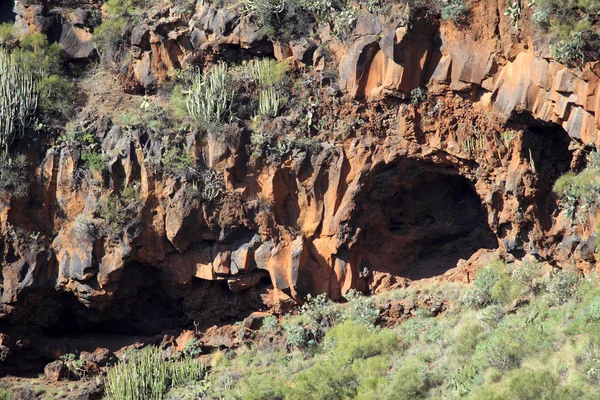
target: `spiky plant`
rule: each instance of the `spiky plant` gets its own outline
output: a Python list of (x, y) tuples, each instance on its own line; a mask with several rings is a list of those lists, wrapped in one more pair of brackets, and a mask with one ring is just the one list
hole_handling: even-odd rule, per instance
[(21, 69), (8, 52), (0, 49), (0, 152), (7, 153), (10, 146), (16, 139), (22, 137), (25, 129), (33, 124), (35, 114), (38, 102), (38, 85), (36, 79), (31, 72), (27, 72)]
[(282, 102), (281, 97), (278, 93), (275, 88), (271, 87), (262, 91), (259, 96), (259, 107), (258, 112), (260, 116), (267, 117), (276, 117), (279, 113), (280, 108)]
[(233, 92), (229, 91), (228, 86), (227, 65), (222, 63), (215, 66), (210, 72), (210, 74), (197, 74), (193, 81), (192, 85), (187, 92), (187, 108), (191, 117), (203, 126), (224, 122), (229, 110)]

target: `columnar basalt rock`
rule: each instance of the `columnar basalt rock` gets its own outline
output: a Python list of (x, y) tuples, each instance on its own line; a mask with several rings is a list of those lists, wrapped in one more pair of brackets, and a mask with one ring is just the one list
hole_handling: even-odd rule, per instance
[[(407, 22), (393, 16), (361, 15), (353, 36), (343, 43), (328, 32), (321, 32), (321, 44), (313, 38), (273, 43), (256, 27), (233, 11), (199, 3), (192, 16), (178, 15), (174, 8), (149, 12), (146, 20), (131, 31), (127, 90), (152, 89), (168, 77), (168, 72), (213, 56), (245, 58), (264, 55), (290, 60), (293, 67), (338, 68), (340, 88), (356, 101), (337, 102), (323, 87), (322, 112), (343, 120), (361, 121), (361, 127), (315, 149), (292, 151), (281, 165), (269, 166), (252, 159), (246, 145), (226, 146), (208, 137), (208, 143), (193, 143), (197, 155), (224, 175), (227, 189), (219, 202), (203, 202), (185, 195), (186, 182), (156, 173), (142, 137), (122, 134), (118, 125), (110, 126), (101, 118), (94, 127), (105, 151), (113, 155), (104, 181), (114, 191), (138, 181), (140, 185), (139, 207), (130, 209), (138, 218), (127, 223), (119, 234), (85, 239), (76, 230), (76, 216), (92, 214), (99, 200), (91, 185), (76, 172), (81, 155), (69, 147), (47, 149), (35, 172), (34, 192), (40, 211), (30, 211), (26, 200), (2, 204), (2, 318), (25, 323), (40, 316), (26, 313), (35, 305), (49, 316), (35, 320), (43, 327), (57, 322), (51, 311), (60, 295), (68, 295), (79, 323), (122, 320), (134, 314), (138, 305), (153, 309), (151, 300), (135, 301), (141, 293), (169, 299), (172, 310), (155, 310), (159, 318), (173, 311), (184, 319), (212, 320), (221, 310), (223, 319), (289, 300), (302, 301), (306, 295), (326, 292), (336, 300), (353, 288), (375, 291), (405, 284), (410, 279), (440, 275), (474, 254), (471, 265), (493, 253), (509, 259), (529, 253), (559, 263), (574, 258), (583, 269), (595, 263), (594, 239), (563, 217), (551, 192), (552, 183), (577, 162), (583, 144), (598, 143), (600, 100), (597, 64), (588, 64), (579, 72), (539, 55), (530, 43), (509, 47), (505, 23), (484, 15), (488, 0), (474, 8), (474, 35), (468, 35), (426, 13)], [(90, 38), (82, 19), (73, 17), (60, 31), (68, 55), (74, 59), (90, 57)], [(46, 7), (17, 1), (17, 13), (30, 29), (45, 29)], [(56, 234), (39, 248), (13, 232), (14, 226)], [(411, 105), (406, 100), (419, 87), (427, 88), (437, 101)], [(506, 143), (500, 135), (510, 123), (523, 130)], [(498, 34), (490, 31), (495, 23), (502, 28)]]

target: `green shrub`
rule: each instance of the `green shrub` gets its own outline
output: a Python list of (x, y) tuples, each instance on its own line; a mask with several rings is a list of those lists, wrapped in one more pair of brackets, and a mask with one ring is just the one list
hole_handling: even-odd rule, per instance
[(20, 154), (13, 157), (7, 154), (0, 154), (0, 193), (4, 196), (12, 196), (15, 198), (21, 198), (26, 195), (29, 189), (29, 179), (30, 175), (28, 171), (28, 163), (25, 155)]
[(600, 349), (596, 343), (590, 342), (584, 348), (582, 353), (577, 359), (577, 368), (583, 375), (588, 382), (594, 385), (598, 385), (600, 382)]
[(490, 367), (505, 371), (519, 367), (521, 360), (525, 357), (524, 344), (524, 339), (522, 333), (509, 328), (504, 327), (496, 329), (483, 343), (478, 345), (473, 356), (474, 363), (484, 368)]
[(69, 79), (56, 75), (51, 75), (41, 79), (39, 83), (39, 104), (41, 115), (47, 120), (54, 118), (64, 119), (73, 115), (75, 95), (74, 91), (75, 85)]
[(565, 302), (571, 298), (575, 291), (579, 282), (579, 276), (575, 271), (561, 270), (555, 274), (547, 285), (547, 290), (554, 302), (560, 304)]
[(557, 399), (560, 397), (555, 397), (556, 392), (559, 382), (558, 377), (546, 370), (541, 370), (519, 369), (513, 373), (507, 384), (507, 390), (505, 395), (507, 399), (524, 400)]
[(104, 155), (87, 151), (84, 151), (81, 156), (82, 160), (86, 161), (90, 170), (95, 171), (103, 171), (106, 167), (106, 158)]
[(474, 321), (470, 321), (460, 325), (457, 329), (454, 344), (454, 352), (462, 358), (470, 358), (473, 354), (477, 345), (483, 341), (487, 336), (486, 330), (484, 328), (481, 323)]
[(171, 386), (175, 387), (180, 386), (186, 386), (195, 384), (204, 381), (207, 376), (207, 369), (204, 364), (191, 355), (186, 355), (180, 360), (171, 363), (169, 368), (170, 382)]
[(464, 304), (468, 307), (481, 307), (491, 303), (492, 299), (492, 290), (494, 286), (499, 280), (501, 278), (498, 265), (491, 265), (483, 268), (479, 271), (471, 287), (464, 293), (463, 300)]
[(572, 65), (581, 66), (585, 63), (585, 55), (586, 43), (583, 37), (583, 32), (574, 32), (568, 40), (561, 40), (557, 43), (550, 46), (551, 54), (556, 60), (564, 64), (574, 66)]
[(600, 322), (600, 296), (595, 296), (592, 300), (588, 306), (583, 309), (583, 313), (587, 321), (596, 322)]
[(251, 79), (258, 85), (263, 88), (275, 87), (281, 84), (285, 77), (288, 67), (288, 62), (285, 61), (281, 62), (271, 59), (265, 58), (263, 59), (252, 62), (249, 67), (250, 75)]
[(394, 332), (390, 330), (373, 330), (363, 325), (350, 322), (344, 322), (344, 323), (330, 329), (327, 334), (327, 338), (332, 339), (336, 344), (332, 352), (332, 357), (338, 360), (342, 360), (353, 361), (357, 359), (365, 359), (379, 355), (388, 354), (397, 346), (398, 340)]
[(511, 275), (512, 279), (519, 284), (527, 287), (530, 291), (534, 293), (538, 290), (540, 282), (539, 282), (541, 274), (541, 268), (542, 264), (534, 261), (529, 260), (523, 262), (520, 266), (514, 269)]
[(469, 13), (469, 9), (463, 0), (448, 0), (441, 8), (441, 15), (444, 20), (451, 20), (457, 22), (464, 20)]
[(376, 307), (372, 298), (361, 294), (361, 293), (355, 290), (351, 290), (344, 296), (348, 301), (347, 307), (343, 309), (341, 319), (345, 321), (350, 321), (370, 327), (374, 326), (376, 321), (379, 316), (379, 309)]
[(245, 400), (283, 400), (285, 397), (285, 386), (280, 379), (266, 376), (254, 373), (240, 381), (238, 391), (238, 398)]
[(195, 198), (205, 202), (212, 202), (218, 200), (223, 194), (225, 187), (223, 176), (216, 169), (207, 169), (199, 173), (197, 180), (192, 181), (190, 186), (186, 187), (187, 193), (191, 198)]
[(13, 395), (4, 389), (0, 388), (0, 400), (13, 400)]
[(94, 29), (94, 42), (99, 53), (103, 59), (112, 59), (119, 49), (124, 43), (123, 37), (127, 26), (127, 20), (122, 17), (117, 17), (115, 18), (111, 18), (104, 21), (99, 26)]
[(427, 380), (423, 373), (424, 367), (417, 365), (404, 365), (397, 370), (396, 370), (392, 381), (383, 393), (381, 397), (384, 400), (413, 400), (425, 398), (428, 390)]
[(12, 23), (7, 22), (5, 23), (1, 23), (0, 26), (0, 46), (1, 46), (12, 40), (16, 39), (16, 32), (15, 25)]

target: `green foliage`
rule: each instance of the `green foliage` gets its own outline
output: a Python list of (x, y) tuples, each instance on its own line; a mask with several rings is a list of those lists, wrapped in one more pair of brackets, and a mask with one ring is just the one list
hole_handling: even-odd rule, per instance
[(13, 395), (4, 389), (0, 388), (0, 400), (13, 400)]
[(596, 59), (600, 54), (598, 50), (598, 32), (593, 26), (597, 20), (598, 4), (597, 0), (572, 0), (568, 1), (556, 0), (536, 0), (535, 9), (531, 19), (545, 32), (549, 35), (549, 41), (556, 44), (551, 46), (552, 56), (559, 61), (572, 66), (581, 66), (584, 62)]
[(565, 40), (559, 40), (558, 43), (551, 45), (550, 49), (552, 57), (553, 57), (558, 61), (564, 64), (572, 66), (582, 66), (585, 61), (585, 56), (586, 42), (583, 37), (584, 36), (582, 32), (573, 32), (570, 38)]
[(226, 64), (221, 63), (213, 67), (209, 74), (197, 74), (188, 92), (187, 103), (187, 108), (190, 116), (201, 126), (205, 128), (223, 123), (228, 113), (233, 94), (228, 88), (228, 69)]
[(510, 328), (502, 327), (493, 332), (484, 342), (478, 345), (473, 356), (473, 360), (475, 364), (484, 368), (493, 367), (505, 371), (518, 367), (525, 356), (525, 339), (522, 332)]
[(528, 288), (532, 292), (538, 291), (540, 284), (541, 268), (541, 264), (537, 262), (528, 260), (523, 262), (520, 267), (515, 268), (512, 274), (512, 279), (516, 282)]
[(464, 4), (464, 0), (449, 0), (442, 5), (441, 10), (441, 15), (444, 20), (451, 20), (455, 22), (461, 22), (465, 19), (469, 12), (468, 5)]
[(118, 50), (123, 43), (123, 38), (127, 25), (127, 20), (122, 17), (114, 17), (103, 21), (99, 26), (94, 29), (94, 42), (99, 53), (104, 59), (111, 58)]
[(278, 116), (282, 104), (282, 100), (276, 89), (271, 87), (260, 92), (259, 97), (258, 116), (263, 117), (274, 117)]
[(173, 143), (169, 143), (164, 152), (161, 159), (163, 169), (169, 176), (184, 176), (194, 173), (192, 159), (189, 153)]
[(222, 195), (225, 190), (225, 186), (222, 174), (220, 174), (216, 169), (207, 169), (199, 173), (197, 179), (191, 182), (190, 186), (186, 187), (187, 193), (190, 197), (199, 199), (201, 201), (210, 202), (218, 200)]
[(337, 19), (341, 19), (347, 22), (344, 14), (348, 9), (346, 2), (342, 0), (293, 0), (289, 1), (279, 0), (242, 0), (242, 14), (256, 21), (259, 26), (271, 37), (281, 39), (287, 39), (295, 37), (304, 37), (310, 34), (315, 22), (335, 24)]
[(588, 306), (583, 309), (583, 313), (587, 321), (598, 322), (600, 322), (600, 296), (595, 296), (592, 300)]
[(140, 194), (139, 189), (139, 184), (135, 183), (130, 189), (126, 188), (120, 194), (109, 194), (102, 197), (99, 203), (98, 212), (98, 217), (102, 218), (105, 222), (105, 233), (113, 237), (119, 237), (127, 225), (137, 220), (139, 216), (138, 214), (141, 203), (139, 198)]
[(553, 301), (560, 304), (566, 301), (574, 294), (579, 282), (579, 276), (576, 272), (567, 270), (561, 270), (555, 274), (547, 285), (547, 290)]
[(421, 399), (425, 398), (428, 388), (423, 366), (417, 365), (412, 365), (404, 365), (398, 369), (395, 373), (391, 383), (386, 389), (383, 394), (382, 399), (389, 400), (406, 400)]
[(8, 42), (15, 39), (16, 37), (16, 32), (15, 25), (12, 23), (7, 22), (5, 23), (1, 23), (0, 26), (0, 46), (4, 45)]
[(137, 400), (147, 399), (155, 400), (167, 399), (166, 394), (169, 388), (200, 383), (206, 379), (207, 369), (202, 363), (192, 357), (186, 356), (179, 360), (169, 360), (164, 357), (159, 347), (148, 347), (138, 351), (131, 352), (114, 367), (110, 369), (105, 378), (105, 393), (107, 399), (122, 400), (126, 399)]
[(289, 67), (287, 61), (279, 62), (272, 59), (265, 58), (252, 62), (249, 67), (250, 75), (251, 79), (258, 85), (263, 88), (267, 88), (279, 86), (284, 80), (288, 67)]
[(410, 94), (410, 100), (411, 104), (416, 105), (425, 102), (427, 99), (427, 91), (425, 88), (421, 87), (416, 87), (418, 88), (413, 89)]
[(67, 78), (57, 75), (50, 75), (41, 79), (39, 83), (39, 106), (42, 114), (46, 120), (51, 120), (55, 118), (61, 119), (69, 117), (73, 115), (73, 105), (75, 98), (75, 85)]
[(467, 307), (482, 307), (491, 303), (492, 301), (492, 290), (494, 286), (500, 278), (499, 265), (491, 265), (485, 267), (478, 271), (477, 275), (471, 287), (464, 293), (463, 301)]
[(106, 167), (106, 158), (104, 155), (87, 151), (84, 151), (81, 156), (82, 160), (86, 161), (88, 165), (90, 170), (95, 171), (103, 171)]
[(15, 198), (20, 198), (26, 195), (29, 189), (29, 182), (28, 163), (25, 155), (20, 154), (12, 157), (7, 154), (0, 154), (0, 193), (4, 196), (12, 196)]
[(35, 112), (36, 112), (38, 103), (38, 82), (31, 72), (25, 71), (15, 58), (0, 48), (0, 92), (3, 96), (0, 96), (0, 151), (7, 154), (9, 148), (15, 140), (23, 136), (25, 129), (33, 125)]
[(374, 327), (376, 321), (379, 316), (379, 309), (376, 307), (372, 298), (361, 294), (359, 291), (351, 290), (344, 296), (348, 301), (347, 307), (343, 309), (341, 319), (345, 321), (349, 321), (369, 327)]

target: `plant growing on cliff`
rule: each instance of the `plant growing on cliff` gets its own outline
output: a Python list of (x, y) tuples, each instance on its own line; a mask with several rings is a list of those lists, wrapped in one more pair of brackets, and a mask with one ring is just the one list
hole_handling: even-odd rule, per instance
[(0, 92), (3, 96), (0, 96), (0, 151), (7, 154), (9, 148), (15, 140), (23, 136), (25, 129), (33, 125), (35, 113), (38, 105), (38, 83), (31, 72), (24, 71), (12, 56), (5, 51), (0, 49)]
[(13, 397), (11, 393), (2, 388), (0, 388), (0, 400), (13, 400), (14, 397)]
[(220, 63), (213, 67), (209, 73), (202, 74), (198, 73), (193, 81), (191, 86), (188, 91), (187, 104), (187, 108), (190, 116), (204, 128), (209, 127), (214, 124), (220, 124), (224, 122), (228, 113), (233, 94), (228, 87), (228, 69), (226, 63)]
[(508, 0), (506, 12), (505, 10), (504, 15), (509, 16), (511, 20), (512, 25), (519, 31), (519, 22), (521, 18), (521, 0)]
[[(578, 174), (571, 172), (566, 173), (558, 179), (553, 186), (553, 190), (558, 196), (560, 201), (559, 206), (565, 211), (565, 215), (579, 223), (584, 223), (588, 222), (589, 216), (597, 210), (600, 205), (600, 169), (592, 162), (588, 162), (588, 166)], [(597, 151), (593, 151), (589, 156), (589, 160), (593, 160), (596, 156)]]
[(25, 155), (21, 154), (15, 156), (11, 156), (5, 153), (6, 154), (0, 154), (0, 193), (4, 196), (12, 196), (15, 198), (21, 198), (27, 194), (29, 187), (29, 182), (28, 163)]
[(461, 22), (465, 19), (468, 14), (469, 10), (468, 5), (464, 4), (464, 0), (443, 0), (441, 11), (442, 18), (446, 20), (451, 20), (455, 22)]
[(215, 201), (221, 197), (225, 188), (223, 177), (216, 169), (207, 169), (199, 173), (197, 179), (191, 182), (191, 184), (186, 188), (186, 192), (190, 197), (199, 199), (200, 201), (209, 202)]
[(252, 62), (249, 67), (250, 75), (251, 79), (258, 85), (263, 88), (268, 88), (280, 85), (284, 80), (288, 67), (288, 61), (279, 62), (275, 60), (267, 58), (265, 58)]
[(279, 113), (282, 103), (281, 97), (274, 87), (270, 87), (260, 92), (259, 96), (258, 117), (276, 117)]

